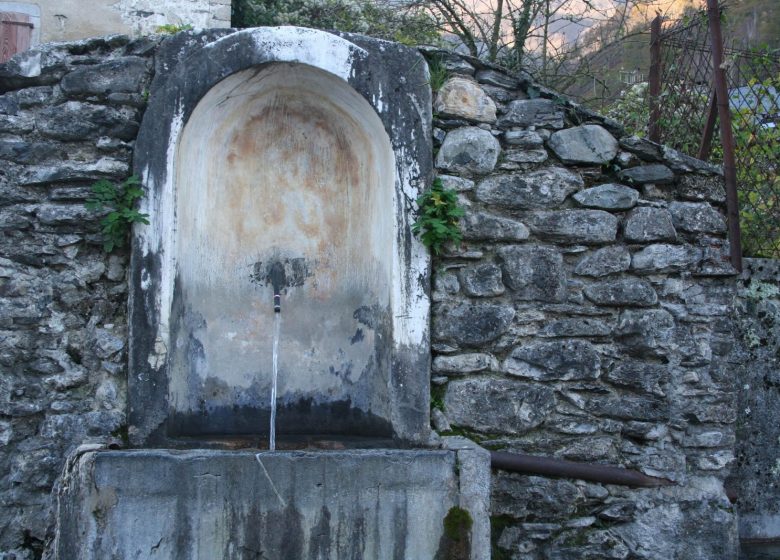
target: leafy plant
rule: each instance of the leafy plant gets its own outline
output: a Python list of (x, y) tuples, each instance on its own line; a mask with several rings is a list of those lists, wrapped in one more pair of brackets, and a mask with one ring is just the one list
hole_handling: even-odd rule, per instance
[(174, 34), (184, 31), (192, 30), (193, 26), (189, 24), (164, 24), (164, 25), (157, 26), (155, 30), (157, 33)]
[(110, 252), (117, 247), (123, 247), (126, 242), (130, 226), (135, 223), (149, 224), (148, 214), (142, 213), (135, 209), (135, 202), (142, 197), (144, 193), (138, 177), (133, 175), (117, 186), (105, 179), (99, 180), (91, 186), (93, 196), (86, 201), (85, 206), (88, 210), (101, 211), (107, 208), (111, 210), (101, 221), (104, 251)]
[(436, 178), (433, 183), (432, 187), (421, 195), (417, 200), (418, 208), (418, 217), (412, 227), (413, 233), (419, 236), (424, 245), (430, 249), (435, 255), (439, 254), (446, 243), (450, 242), (457, 244), (461, 242), (462, 238), (459, 221), (464, 214), (463, 210), (459, 205), (456, 191), (445, 189), (440, 179)]

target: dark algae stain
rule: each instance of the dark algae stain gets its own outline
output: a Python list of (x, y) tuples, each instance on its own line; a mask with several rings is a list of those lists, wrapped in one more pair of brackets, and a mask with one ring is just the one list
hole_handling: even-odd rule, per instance
[(470, 560), (470, 550), (471, 530), (473, 522), (471, 515), (467, 510), (456, 506), (451, 508), (448, 512), (443, 521), (444, 531), (440, 541), (439, 548), (436, 556), (436, 560)]

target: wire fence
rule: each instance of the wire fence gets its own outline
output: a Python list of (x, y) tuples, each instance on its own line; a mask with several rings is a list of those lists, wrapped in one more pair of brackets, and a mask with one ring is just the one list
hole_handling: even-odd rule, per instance
[[(736, 182), (743, 255), (754, 257), (780, 258), (780, 52), (768, 50), (749, 51), (725, 46), (723, 50), (723, 64), (731, 125), (734, 140), (733, 153), (736, 170)], [(693, 16), (667, 25), (661, 30), (658, 42), (660, 46), (658, 70), (660, 77), (660, 90), (650, 128), (657, 126), (658, 141), (691, 155), (716, 162), (723, 162), (725, 153), (717, 132), (718, 121), (717, 100), (715, 93), (716, 74), (713, 53), (712, 32), (707, 12), (703, 11)], [(726, 8), (721, 11), (720, 21), (728, 14)]]

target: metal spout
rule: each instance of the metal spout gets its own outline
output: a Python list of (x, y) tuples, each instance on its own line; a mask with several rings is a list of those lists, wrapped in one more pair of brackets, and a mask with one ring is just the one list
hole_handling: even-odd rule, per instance
[(273, 288), (274, 296), (274, 313), (281, 313), (281, 291), (286, 286), (287, 280), (284, 266), (281, 262), (277, 261), (273, 263), (270, 269), (268, 277)]

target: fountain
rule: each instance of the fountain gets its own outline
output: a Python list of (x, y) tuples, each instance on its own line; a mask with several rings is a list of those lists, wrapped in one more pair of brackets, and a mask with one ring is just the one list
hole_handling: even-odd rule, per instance
[(162, 46), (157, 74), (136, 146), (135, 166), (149, 192), (145, 205), (151, 224), (134, 232), (130, 288), (129, 436), (133, 450), (87, 452), (68, 470), (60, 502), (57, 550), (60, 558), (447, 558), (444, 519), (455, 507), (468, 510), (473, 522), (468, 538), (472, 558), (488, 558), (487, 485), (490, 464), (486, 453), (457, 438), (438, 446), (429, 429), (429, 256), (411, 234), (412, 202), (431, 180), (430, 97), (426, 63), (416, 51), (384, 41), (299, 28), (261, 28), (228, 33), (206, 42), (178, 38)]

